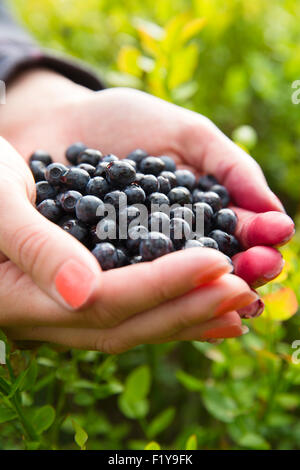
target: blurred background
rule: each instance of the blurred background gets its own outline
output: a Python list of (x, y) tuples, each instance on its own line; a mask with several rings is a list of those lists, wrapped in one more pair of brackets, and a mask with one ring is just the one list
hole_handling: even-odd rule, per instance
[[(21, 415), (4, 412), (0, 397), (0, 448), (35, 448), (141, 449), (145, 448), (184, 449), (300, 449), (300, 364), (300, 354), (296, 354), (300, 346), (300, 322), (298, 312), (300, 271), (299, 261), (300, 241), (296, 239), (282, 251), (287, 264), (279, 278), (260, 290), (266, 304), (266, 312), (258, 320), (246, 322), (252, 332), (241, 339), (229, 340), (218, 346), (199, 342), (158, 346), (144, 346), (119, 356), (106, 356), (100, 353), (75, 351), (60, 353), (43, 346), (35, 353), (11, 352), (9, 365), (23, 377), (14, 387), (12, 396), (17, 393), (22, 403)], [(161, 0), (157, 3), (150, 0), (84, 0), (13, 0), (16, 14), (42, 45), (87, 61), (97, 70), (108, 86), (128, 86), (138, 88), (208, 116), (229, 136), (254, 156), (263, 168), (271, 187), (282, 199), (290, 215), (296, 219), (299, 207), (300, 155), (300, 105), (292, 104), (293, 82), (300, 79), (300, 3), (296, 0), (230, 0)], [(25, 427), (29, 420), (36, 432), (33, 436)], [(0, 369), (0, 378), (6, 373)]]

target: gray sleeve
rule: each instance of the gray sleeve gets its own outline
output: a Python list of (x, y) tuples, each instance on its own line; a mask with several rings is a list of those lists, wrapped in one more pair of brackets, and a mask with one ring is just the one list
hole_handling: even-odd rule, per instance
[(5, 0), (0, 0), (0, 79), (6, 83), (14, 79), (16, 75), (25, 70), (34, 67), (41, 67), (48, 68), (62, 74), (76, 83), (87, 87), (93, 90), (99, 90), (104, 88), (102, 81), (98, 78), (96, 74), (88, 68), (85, 64), (59, 56), (51, 51), (46, 51), (39, 47), (31, 37), (14, 19), (9, 9)]

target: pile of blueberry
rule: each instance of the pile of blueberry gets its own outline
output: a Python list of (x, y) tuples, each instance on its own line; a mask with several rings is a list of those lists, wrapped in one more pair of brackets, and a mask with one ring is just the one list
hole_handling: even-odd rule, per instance
[[(184, 169), (177, 169), (174, 160), (168, 156), (154, 157), (139, 149), (133, 151), (123, 160), (114, 155), (103, 155), (100, 151), (88, 148), (83, 143), (75, 143), (66, 150), (66, 155), (69, 165), (53, 162), (51, 157), (47, 152), (38, 150), (30, 158), (30, 167), (36, 182), (36, 200), (37, 210), (44, 216), (80, 241), (92, 252), (99, 262), (103, 270), (111, 269), (154, 259), (174, 251), (194, 247), (207, 247), (218, 249), (230, 258), (241, 250), (238, 241), (234, 236), (237, 220), (235, 213), (227, 207), (230, 199), (227, 189), (219, 183), (213, 175), (201, 176), (198, 180), (191, 171)], [(202, 218), (202, 233), (195, 232), (195, 226), (199, 213)], [(147, 217), (141, 222), (141, 207), (147, 208)], [(107, 206), (114, 208), (117, 218), (110, 215)], [(120, 230), (120, 220), (125, 221), (125, 232)], [(169, 208), (169, 212), (160, 208)]]

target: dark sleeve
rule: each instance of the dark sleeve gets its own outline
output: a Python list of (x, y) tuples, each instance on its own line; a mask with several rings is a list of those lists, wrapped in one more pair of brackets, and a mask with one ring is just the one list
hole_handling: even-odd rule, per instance
[(85, 65), (83, 65), (76, 61), (60, 57), (53, 53), (41, 49), (34, 41), (27, 32), (26, 32), (17, 24), (9, 11), (5, 0), (0, 0), (0, 79), (6, 83), (12, 80), (16, 75), (24, 70), (34, 67), (43, 67), (48, 68), (61, 74), (75, 82), (96, 91), (105, 87), (99, 78)]

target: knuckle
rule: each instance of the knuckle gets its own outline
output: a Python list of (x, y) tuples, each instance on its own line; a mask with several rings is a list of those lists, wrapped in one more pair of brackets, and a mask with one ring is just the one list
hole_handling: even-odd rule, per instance
[(167, 282), (168, 277), (168, 273), (165, 272), (165, 265), (160, 261), (162, 260), (158, 259), (153, 261), (147, 265), (147, 271), (145, 271), (146, 281), (150, 292), (153, 293), (153, 300), (154, 304), (158, 304), (163, 303), (169, 300), (171, 296), (170, 291), (170, 287), (168, 281)]
[(116, 338), (112, 335), (105, 335), (101, 334), (96, 336), (94, 348), (95, 350), (111, 355), (115, 354), (119, 354), (125, 351), (126, 349), (127, 348), (123, 348)]

